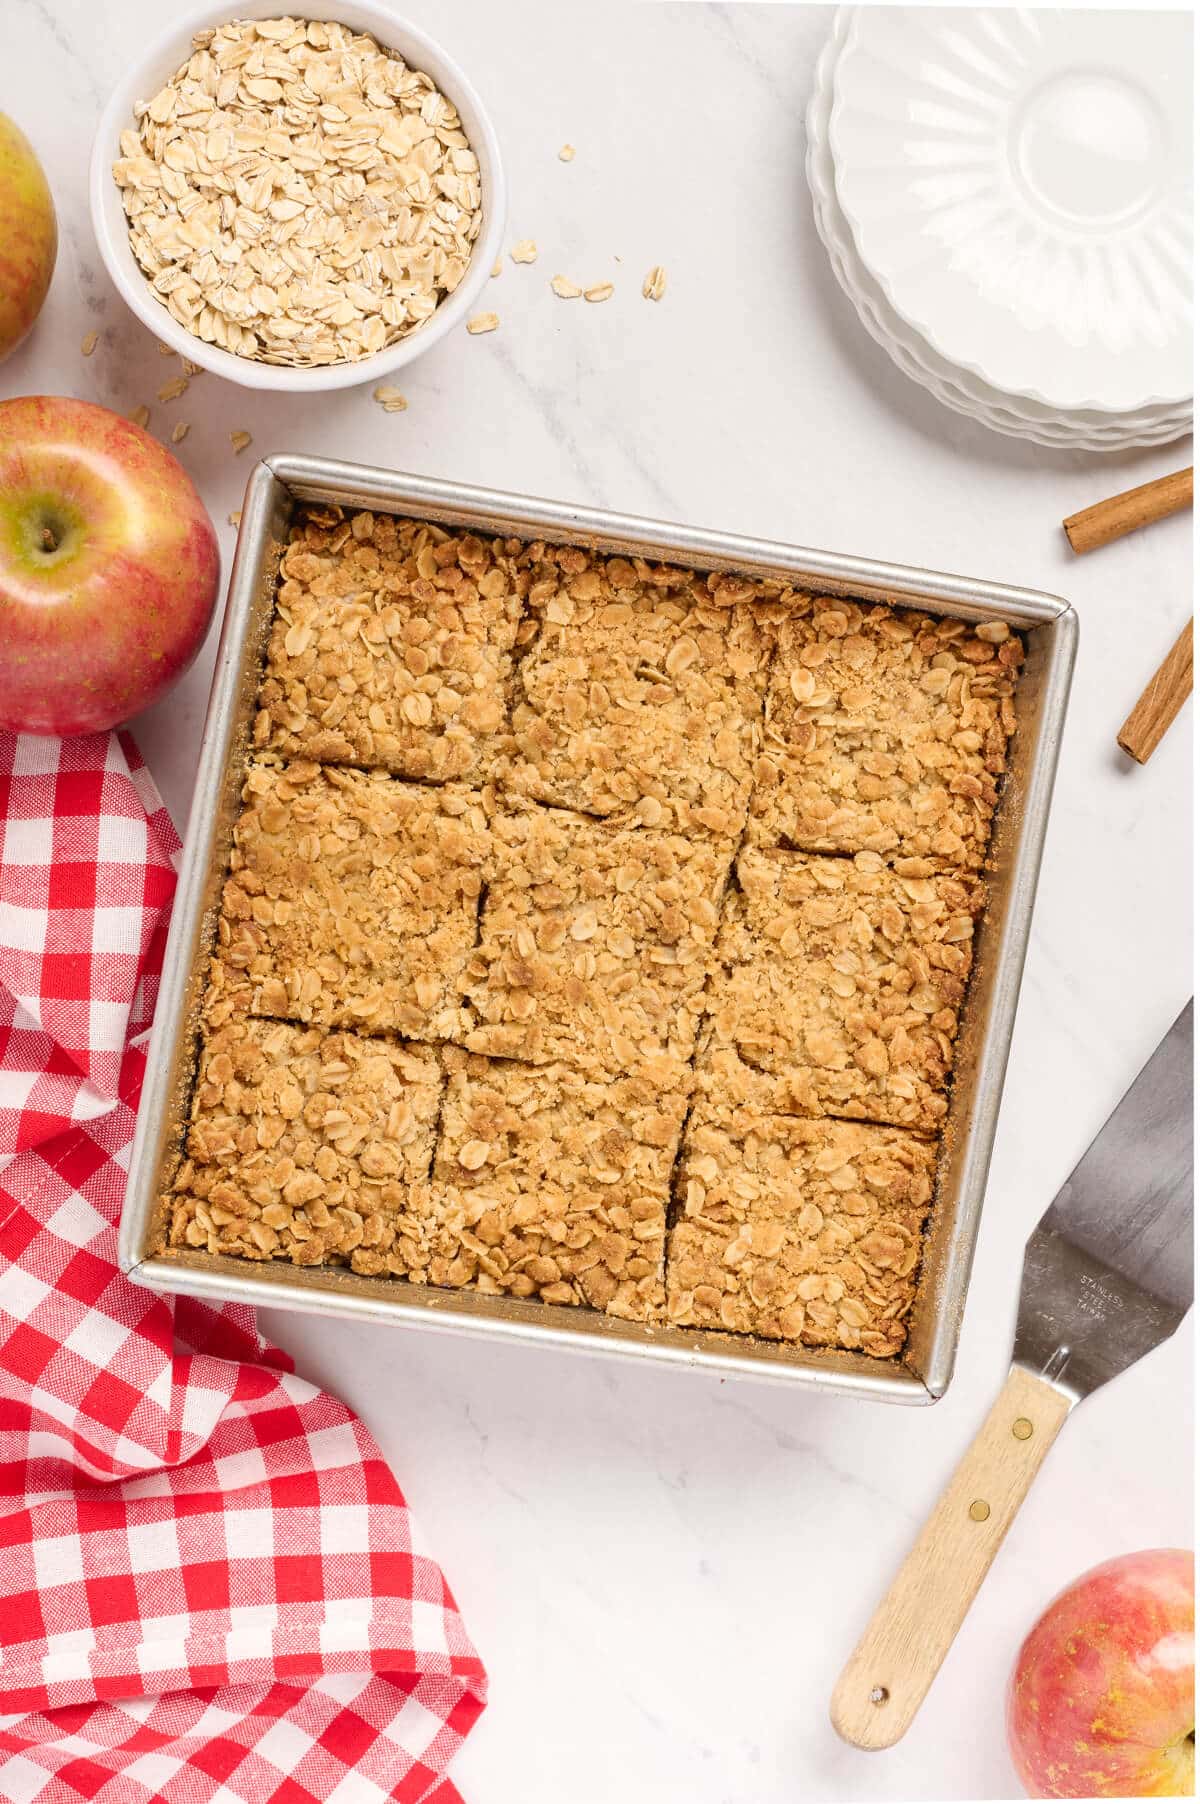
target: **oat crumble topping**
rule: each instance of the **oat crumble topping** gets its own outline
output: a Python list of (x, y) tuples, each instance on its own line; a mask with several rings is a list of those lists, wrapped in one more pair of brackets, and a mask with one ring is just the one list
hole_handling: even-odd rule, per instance
[(351, 1033), (329, 1034), (280, 1022), (235, 1018), (205, 1034), (183, 1161), (167, 1200), (168, 1244), (259, 1260), (288, 1259), (296, 1265), (350, 1264), (356, 1271), (406, 1274), (421, 1258), (411, 1214), (414, 1182), (428, 1177), (443, 1079), (437, 1061), (428, 1051)]
[(697, 1104), (689, 1125), (678, 1176), (680, 1215), (671, 1232), (667, 1272), (667, 1317), (679, 1326), (718, 1328), (818, 1346), (838, 1346), (884, 1358), (899, 1351), (905, 1339), (904, 1319), (914, 1294), (921, 1230), (930, 1201), (936, 1153), (934, 1144), (899, 1130), (860, 1123), (767, 1114), (706, 1097)]
[(470, 1020), (461, 1004), (462, 975), (476, 941), (478, 903), (491, 856), (488, 798), (457, 786), (423, 787), (397, 781), (388, 775), (295, 762), (249, 765), (218, 928), (218, 958), (252, 983), (249, 1007), (257, 1014), (435, 1041), (464, 1035)]
[(717, 931), (719, 906), (732, 862), (733, 844), (644, 830), (617, 829), (555, 810), (537, 808), (495, 821), (495, 865), (480, 922), (480, 942), (468, 968), (466, 991), (480, 1024), (465, 1039), (474, 1052), (538, 1061), (564, 1059), (588, 1071), (620, 1072), (661, 1051), (688, 1060), (693, 1049)]
[(308, 507), (287, 546), (205, 1002), (200, 1068), (183, 1162), (163, 1206), (166, 1242), (178, 1250), (347, 1265), (360, 1274), (605, 1310), (625, 1319), (894, 1357), (905, 1342), (976, 925), (986, 903), (985, 853), (1006, 756), (1022, 645), (1001, 622), (965, 623), (801, 593), (784, 585), (341, 509)]
[(761, 755), (755, 769), (752, 835), (760, 843), (839, 853), (873, 850), (890, 857), (905, 855), (934, 858), (948, 868), (978, 869), (983, 862), (1015, 717), (1012, 697), (1024, 649), (1003, 622), (986, 622), (974, 628), (962, 621), (830, 598), (814, 598), (808, 608), (782, 623), (768, 691)]
[(415, 780), (438, 781), (481, 774), (498, 751), (514, 644), (523, 607), (517, 554), (472, 535), (384, 515), (358, 514), (348, 521), (312, 509), (294, 535), (285, 555), (254, 740), (262, 747), (327, 763), (378, 765)]
[(591, 1077), (563, 1064), (528, 1066), (449, 1051), (448, 1080), (430, 1194), (436, 1222), (428, 1281), (567, 1304), (587, 1304), (628, 1319), (647, 1320), (662, 1311), (664, 1248), (670, 1180), (691, 1079), (687, 1066), (666, 1058), (648, 1062), (615, 1079)]
[(530, 591), (537, 636), (520, 664), (513, 718), (514, 755), (505, 780), (515, 793), (639, 826), (736, 837), (744, 825), (761, 728), (763, 694), (772, 645), (767, 606), (781, 590), (731, 579), (706, 579), (691, 572), (622, 558), (590, 559), (580, 552), (578, 567)]
[(943, 1118), (959, 1010), (969, 974), (974, 923), (985, 901), (982, 886), (972, 879), (906, 868), (893, 870), (875, 853), (863, 852), (850, 859), (764, 851), (748, 845), (738, 859), (736, 888), (729, 898), (718, 947), (721, 970), (711, 990), (709, 1054), (726, 1049), (778, 1081), (776, 1108), (811, 1115), (848, 1116), (933, 1131)]

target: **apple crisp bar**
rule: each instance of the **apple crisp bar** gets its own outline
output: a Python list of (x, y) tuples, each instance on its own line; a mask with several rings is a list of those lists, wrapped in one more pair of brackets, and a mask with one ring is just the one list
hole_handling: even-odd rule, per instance
[(348, 521), (316, 508), (301, 519), (283, 557), (277, 607), (255, 726), (256, 745), (322, 763), (379, 766), (405, 777), (430, 782), (488, 773), (506, 723), (506, 693), (523, 602), (517, 577), (517, 542), (484, 541), (474, 535), (389, 516), (360, 513)]
[(604, 1311), (627, 1321), (745, 1334), (890, 1358), (903, 1346), (930, 1199), (1000, 780), (1005, 768), (1023, 645), (1001, 621), (971, 623), (590, 550), (313, 505), (299, 513), (286, 548), (202, 1016), (201, 1064), (182, 1163), (163, 1207), (167, 1243), (176, 1250), (349, 1266), (358, 1274)]
[(495, 821), (494, 868), (481, 916), (480, 941), (467, 969), (466, 993), (479, 1023), (464, 1042), (473, 1051), (537, 1062), (564, 1059), (591, 1072), (618, 1072), (660, 1052), (691, 1057), (717, 930), (719, 909), (733, 858), (733, 843), (646, 830), (617, 829), (557, 810), (537, 807)]
[(743, 829), (760, 735), (764, 687), (772, 643), (769, 616), (781, 589), (731, 578), (715, 579), (619, 558), (602, 559), (580, 552), (562, 555), (558, 577), (540, 580), (530, 592), (535, 637), (518, 664), (512, 721), (513, 747), (503, 786), (520, 795), (628, 824), (734, 837)]
[(670, 1179), (689, 1093), (690, 1069), (670, 1059), (649, 1060), (617, 1078), (594, 1078), (563, 1064), (532, 1066), (446, 1050), (448, 1076), (430, 1193), (434, 1219), (427, 1238), (435, 1251), (425, 1274), (430, 1282), (567, 1304), (587, 1304), (628, 1319), (649, 1320), (662, 1311), (664, 1247)]
[(466, 1031), (460, 979), (476, 940), (478, 904), (490, 854), (489, 809), (484, 797), (455, 785), (422, 788), (387, 775), (300, 762), (250, 764), (218, 929), (219, 959), (249, 981), (251, 1013), (371, 1030), (388, 1029), (416, 1039), (444, 1039)]
[(297, 1265), (349, 1264), (358, 1272), (406, 1274), (424, 1258), (418, 1243), (423, 1226), (411, 1208), (414, 1187), (429, 1176), (443, 1082), (436, 1054), (386, 1040), (242, 1017), (205, 1033), (183, 1160), (166, 1199), (167, 1244), (257, 1260), (286, 1259)]
[(899, 1352), (905, 1338), (905, 1317), (913, 1299), (923, 1223), (930, 1204), (937, 1145), (901, 1130), (856, 1122), (774, 1115), (704, 1094), (690, 1118), (677, 1180), (679, 1214), (670, 1234), (667, 1268), (667, 1318), (678, 1326), (721, 1329), (818, 1346), (842, 1347), (884, 1358)]
[(761, 754), (756, 765), (750, 836), (759, 843), (826, 852), (874, 851), (890, 857), (928, 857), (951, 869), (976, 870), (983, 864), (1010, 734), (1014, 729), (1013, 691), (1022, 656), (1021, 641), (1001, 622), (966, 622), (838, 599), (819, 598), (781, 623), (769, 682)]
[(744, 848), (717, 945), (721, 970), (713, 984), (706, 1058), (723, 1049), (778, 1080), (776, 1108), (804, 1114), (854, 1117), (933, 1131), (942, 1121), (960, 1007), (970, 967), (974, 922), (985, 901), (982, 886), (974, 879), (940, 873), (917, 875), (891, 870), (877, 853), (861, 852), (853, 860)]

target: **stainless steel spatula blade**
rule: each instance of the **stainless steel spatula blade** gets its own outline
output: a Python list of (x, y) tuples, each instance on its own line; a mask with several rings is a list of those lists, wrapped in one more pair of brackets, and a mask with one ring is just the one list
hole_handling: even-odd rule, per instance
[(892, 1745), (908, 1728), (1046, 1454), (1074, 1404), (1172, 1335), (1192, 1299), (1192, 1007), (1189, 1003), (1072, 1173), (1027, 1243), (1012, 1366), (1000, 1394), (838, 1680), (830, 1712), (839, 1734), (861, 1748)]
[(1027, 1243), (1014, 1350), (1014, 1361), (1079, 1399), (1115, 1376), (1173, 1333), (1192, 1302), (1193, 1003), (1189, 1002), (1069, 1177)]

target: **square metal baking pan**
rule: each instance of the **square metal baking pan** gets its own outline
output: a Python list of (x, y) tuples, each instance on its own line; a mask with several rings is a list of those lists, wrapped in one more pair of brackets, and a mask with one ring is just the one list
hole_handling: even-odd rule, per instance
[[(1075, 653), (1077, 622), (1071, 606), (1052, 595), (310, 457), (271, 457), (258, 465), (248, 482), (155, 1020), (120, 1237), (120, 1264), (136, 1282), (158, 1290), (525, 1342), (797, 1383), (881, 1400), (924, 1405), (942, 1396), (951, 1378), (1009, 1049)], [(182, 1143), (194, 1077), (199, 1006), (239, 797), (281, 555), (295, 504), (305, 500), (381, 511), (508, 536), (538, 538), (687, 565), (782, 577), (799, 587), (907, 605), (968, 620), (999, 617), (1024, 634), (1028, 654), (1016, 688), (1017, 726), (993, 838), (989, 905), (978, 933), (976, 960), (963, 1016), (935, 1198), (906, 1349), (894, 1362), (709, 1332), (625, 1323), (591, 1311), (271, 1262), (259, 1264), (187, 1250), (158, 1251), (161, 1197)]]

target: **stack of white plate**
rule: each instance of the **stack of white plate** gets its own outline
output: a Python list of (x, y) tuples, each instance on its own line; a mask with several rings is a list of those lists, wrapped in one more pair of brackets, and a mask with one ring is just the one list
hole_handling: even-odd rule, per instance
[(903, 371), (947, 405), (999, 431), (1050, 445), (1100, 450), (1169, 442), (1191, 431), (1193, 381), (1191, 311), (1192, 23), (1188, 14), (879, 7), (842, 9), (820, 59), (807, 118), (807, 167), (817, 225), (839, 281), (865, 325)]

